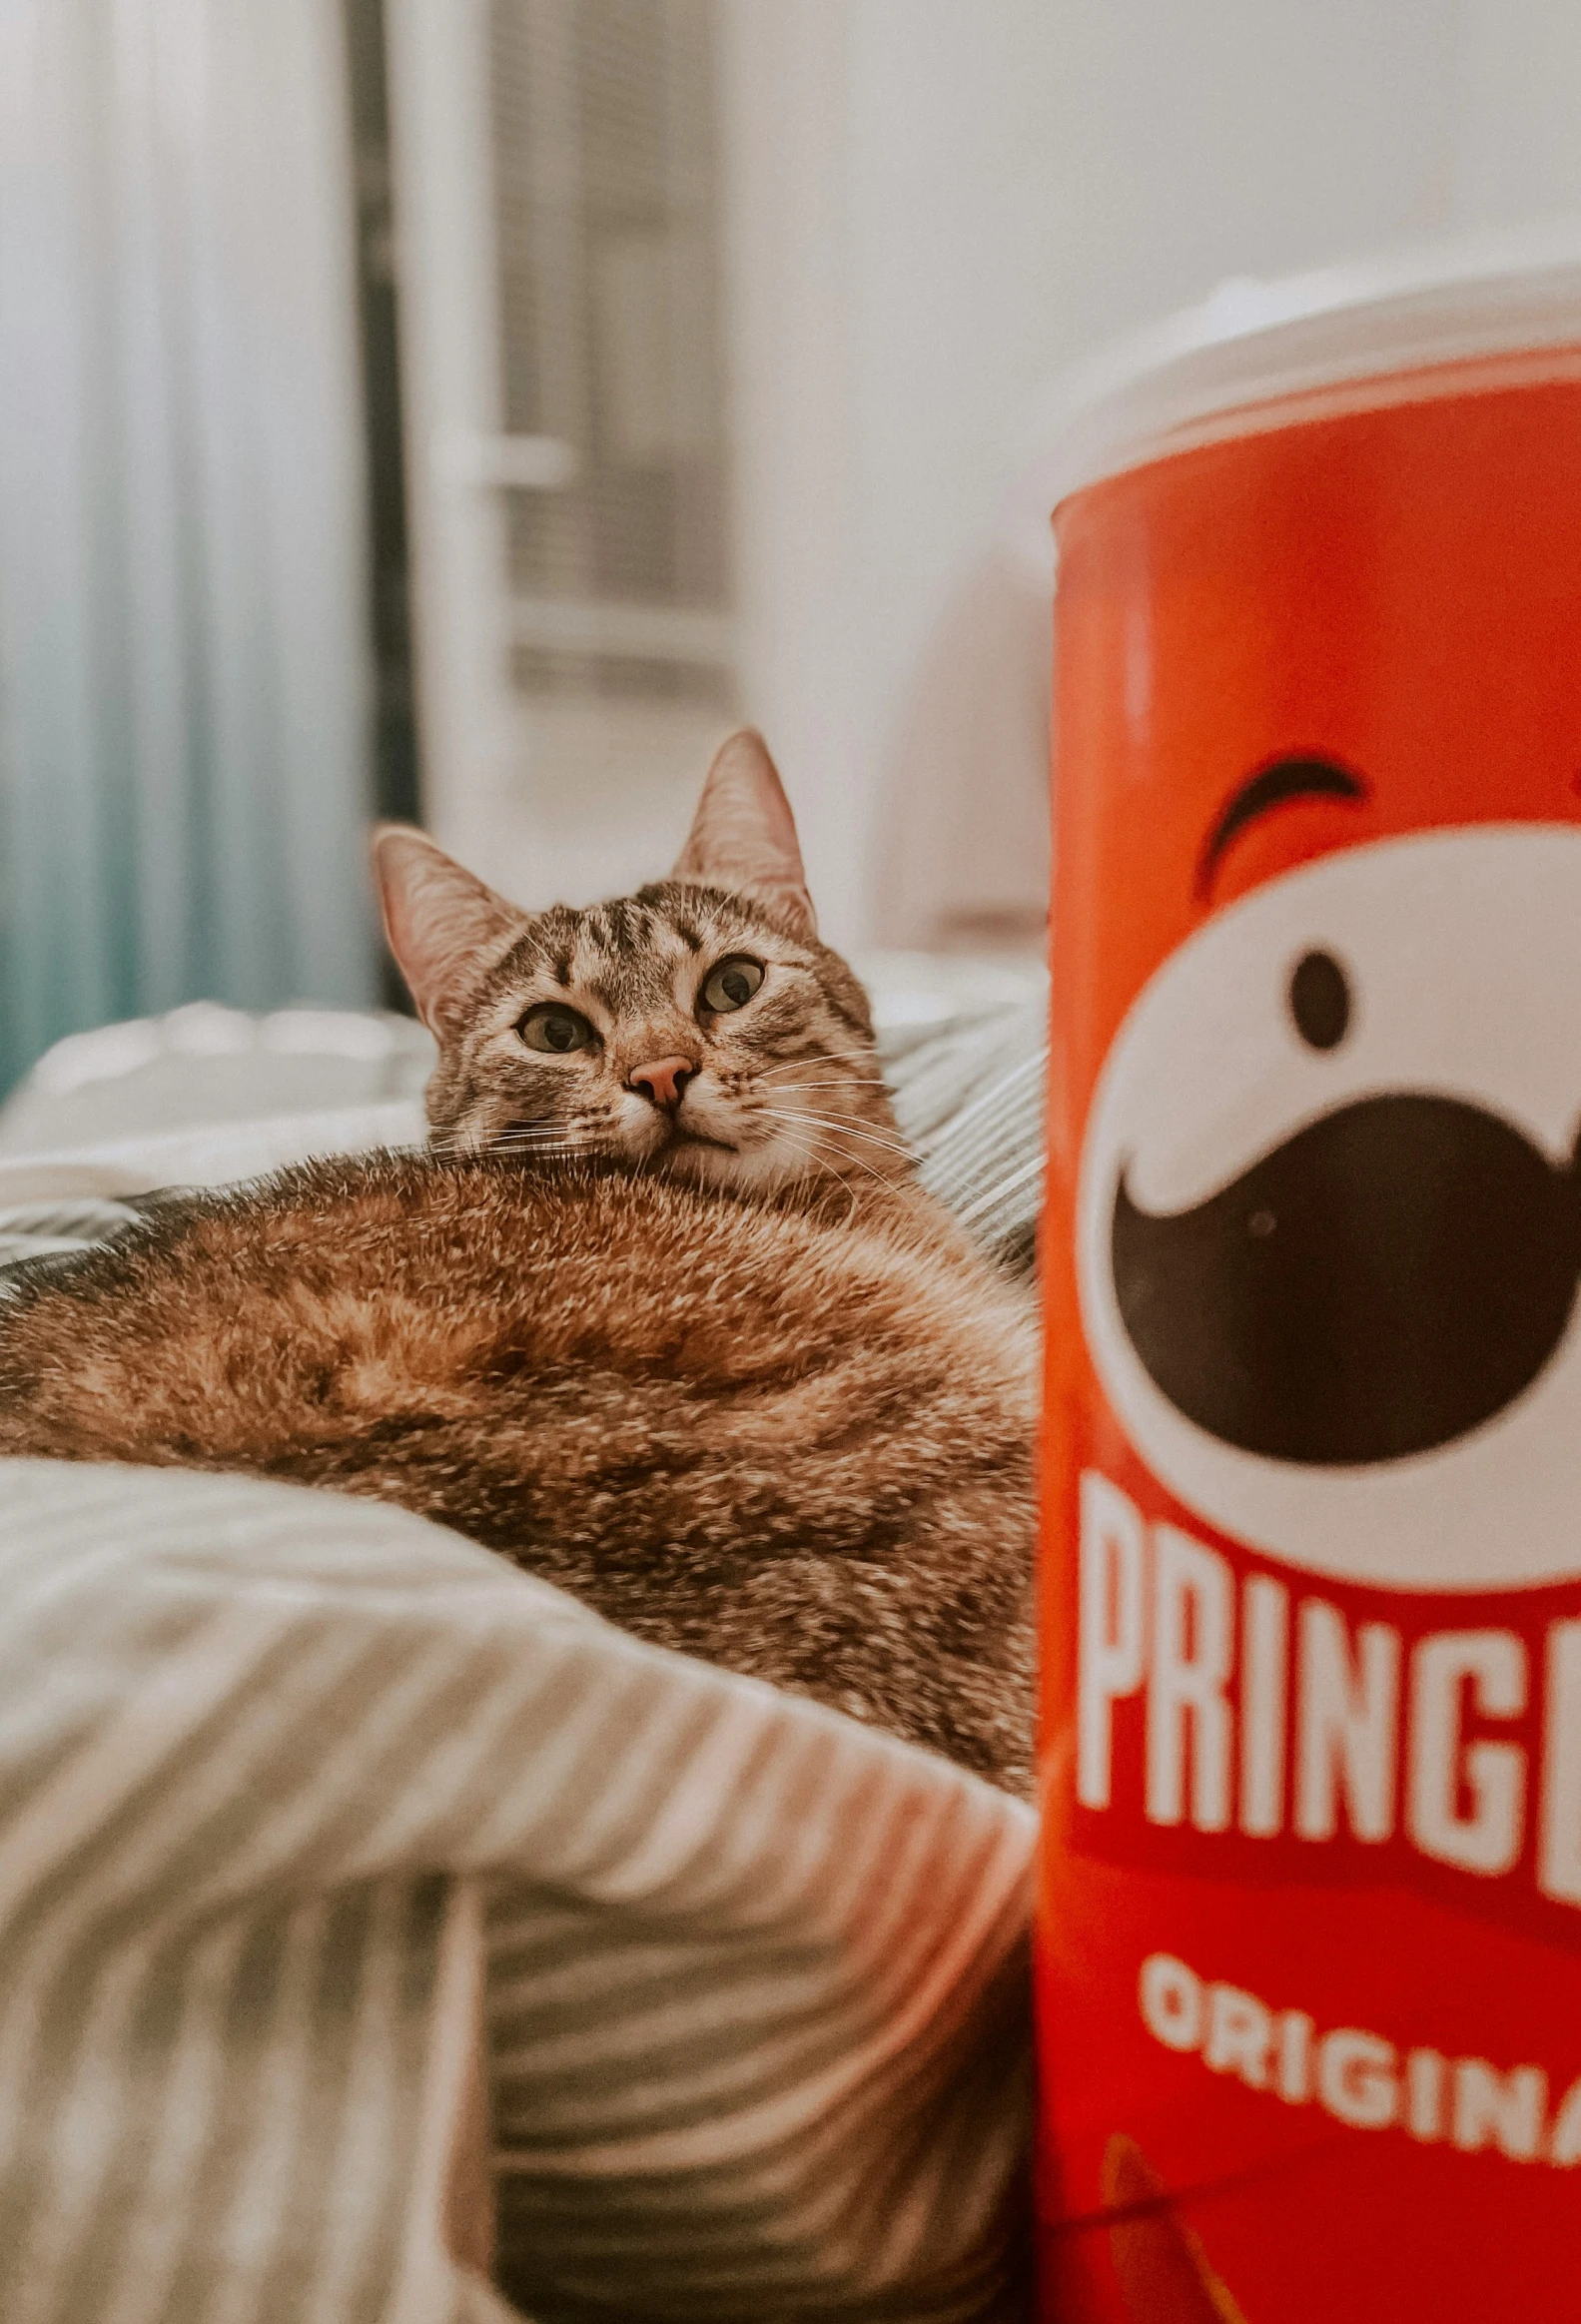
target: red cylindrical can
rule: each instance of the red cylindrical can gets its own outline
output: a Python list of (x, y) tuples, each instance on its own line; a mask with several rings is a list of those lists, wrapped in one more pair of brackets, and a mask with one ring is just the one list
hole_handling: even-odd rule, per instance
[(1563, 255), (1273, 300), (1273, 321), (1198, 334), (1089, 421), (1083, 472), (1057, 512), (1056, 863), (1044, 1562), (1046, 1843), (1037, 1944), (1043, 2122), (1039, 2204), (1044, 2314), (1062, 2324), (1464, 2324), (1569, 2318), (1581, 2252), (1581, 261)]

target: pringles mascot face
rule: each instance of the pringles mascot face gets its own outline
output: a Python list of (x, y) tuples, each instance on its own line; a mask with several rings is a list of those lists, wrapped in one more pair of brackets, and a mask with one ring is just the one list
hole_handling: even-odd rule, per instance
[[(1116, 1412), (1156, 1475), (1206, 1522), (1311, 1573), (1410, 1589), (1478, 1589), (1581, 1574), (1581, 1335), (1572, 1326), (1581, 1256), (1581, 1192), (1574, 1152), (1581, 1121), (1581, 828), (1539, 824), (1432, 832), (1354, 847), (1273, 878), (1210, 920), (1152, 977), (1113, 1044), (1086, 1128), (1078, 1217), (1081, 1298), (1087, 1339)], [(1273, 761), (1238, 788), (1203, 841), (1201, 887), (1252, 818), (1303, 796), (1362, 794), (1362, 778), (1320, 758)]]

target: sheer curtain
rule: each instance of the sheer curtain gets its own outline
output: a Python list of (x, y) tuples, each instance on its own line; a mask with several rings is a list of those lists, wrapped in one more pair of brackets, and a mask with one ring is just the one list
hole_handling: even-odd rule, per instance
[(329, 0), (0, 0), (0, 1088), (61, 1032), (207, 995), (245, 1005), (372, 999), (376, 979), (362, 855), (368, 804), (369, 658), (349, 125), (340, 9)]

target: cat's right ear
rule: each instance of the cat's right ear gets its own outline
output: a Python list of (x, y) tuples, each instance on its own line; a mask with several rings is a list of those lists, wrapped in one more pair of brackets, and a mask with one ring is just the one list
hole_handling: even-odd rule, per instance
[(375, 827), (370, 845), (387, 940), (424, 1024), (441, 1040), (457, 1031), (480, 971), (526, 917), (458, 864), (423, 833), (405, 825), (386, 824)]

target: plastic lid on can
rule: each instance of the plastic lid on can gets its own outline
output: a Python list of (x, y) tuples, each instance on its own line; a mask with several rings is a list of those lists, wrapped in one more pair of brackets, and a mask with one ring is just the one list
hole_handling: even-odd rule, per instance
[(1571, 221), (1269, 281), (1241, 277), (1222, 284), (1205, 302), (1144, 332), (1070, 375), (1042, 414), (1040, 467), (1045, 509), (1090, 484), (1194, 445), (1302, 418), (1466, 387), (1466, 368), (1489, 364), (1507, 379), (1510, 360), (1527, 354), (1546, 373), (1565, 349), (1581, 364), (1581, 222)]

